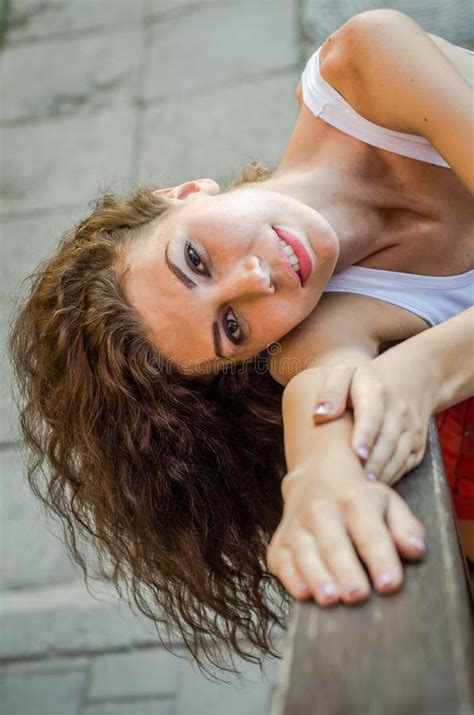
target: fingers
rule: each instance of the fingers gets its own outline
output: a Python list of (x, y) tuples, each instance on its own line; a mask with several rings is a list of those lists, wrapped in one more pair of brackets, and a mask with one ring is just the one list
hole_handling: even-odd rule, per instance
[(296, 598), (307, 598), (310, 594), (310, 590), (297, 571), (294, 562), (291, 552), (288, 549), (280, 548), (277, 556), (272, 559), (267, 555), (267, 562), (270, 569), (279, 579), (288, 591)]
[(409, 432), (405, 432), (400, 437), (393, 453), (391, 457), (385, 465), (381, 467), (379, 474), (380, 481), (388, 485), (395, 483), (398, 479), (409, 471), (414, 465), (415, 460), (409, 457), (416, 457), (413, 453), (414, 446), (413, 443), (413, 435)]
[(335, 366), (328, 368), (322, 367), (318, 369), (319, 386), (316, 387), (313, 414), (314, 422), (317, 424), (331, 420), (342, 415), (346, 409), (351, 381), (355, 368), (348, 366)]
[(326, 501), (314, 504), (286, 527), (277, 529), (270, 543), (267, 554), (267, 562), (270, 569), (296, 599), (312, 598), (321, 606), (332, 606), (341, 600), (349, 606), (366, 600), (371, 590), (364, 563), (374, 586), (380, 594), (389, 594), (399, 589), (403, 581), (403, 572), (400, 557), (412, 560), (421, 558), (425, 552), (423, 526), (396, 492), (384, 485), (366, 483), (364, 487), (338, 501), (338, 508)]
[(320, 606), (330, 606), (339, 601), (340, 591), (333, 578), (319, 556), (317, 548), (313, 538), (308, 532), (300, 531), (292, 541), (292, 548), (276, 547), (272, 555), (267, 558), (268, 564), (272, 571), (295, 598), (304, 599), (312, 595)]
[[(389, 593), (399, 589), (403, 580), (403, 572), (401, 562), (391, 534), (388, 529), (384, 518), (384, 514), (387, 495), (385, 491), (379, 495), (379, 509), (372, 519), (366, 519), (366, 508), (363, 501), (355, 502), (348, 514), (347, 523), (348, 529), (356, 547), (359, 555), (368, 568), (374, 586), (381, 593)], [(371, 489), (377, 489), (378, 485), (374, 485)]]
[(308, 584), (311, 593), (320, 606), (331, 605), (339, 601), (341, 593), (339, 586), (322, 560), (320, 556), (319, 550), (315, 542), (313, 535), (306, 531), (302, 531), (294, 542), (292, 554), (298, 573), (301, 574), (303, 581)]
[(352, 445), (354, 450), (362, 460), (367, 460), (371, 452), (383, 425), (385, 413), (385, 402), (382, 390), (377, 382), (360, 378), (360, 373), (356, 373), (351, 386), (351, 399), (354, 412), (354, 427), (352, 437)]
[[(402, 415), (399, 409), (393, 409), (385, 415), (382, 427), (372, 451), (364, 466), (365, 473), (369, 478), (374, 477), (378, 479), (382, 473), (385, 467), (395, 454), (404, 430)], [(404, 442), (401, 448), (406, 450), (407, 446)]]
[(314, 530), (318, 545), (319, 551), (324, 562), (334, 577), (341, 590), (341, 597), (344, 602), (350, 604), (359, 602), (366, 599), (370, 592), (370, 585), (366, 574), (344, 525), (337, 517), (331, 515), (321, 516), (314, 525)]
[(387, 524), (393, 539), (400, 553), (404, 558), (413, 559), (419, 559), (423, 557), (426, 551), (425, 538), (425, 531), (423, 526), (419, 520), (415, 517), (408, 506), (404, 501), (395, 491), (391, 490), (391, 496), (387, 508), (386, 518)]

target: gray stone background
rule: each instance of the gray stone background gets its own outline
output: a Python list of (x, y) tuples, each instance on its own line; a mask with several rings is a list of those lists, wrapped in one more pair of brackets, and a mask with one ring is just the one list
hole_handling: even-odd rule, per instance
[[(471, 4), (460, 0), (391, 3), (331, 0), (121, 0), (0, 0), (0, 93), (0, 212), (1, 216), (0, 339), (3, 347), (22, 279), (52, 250), (63, 230), (87, 211), (87, 203), (103, 186), (119, 191), (143, 181), (166, 186), (207, 175), (225, 183), (250, 156), (278, 164), (297, 116), (295, 89), (306, 59), (329, 33), (358, 11), (384, 6), (406, 11), (427, 30), (474, 49)], [(0, 703), (2, 715), (162, 715), (264, 715), (269, 712), (279, 661), (269, 661), (264, 678), (256, 667), (242, 663), (245, 682), (224, 686), (207, 681), (186, 658), (173, 656), (159, 646), (153, 628), (122, 605), (106, 584), (94, 587), (95, 599), (87, 592), (78, 569), (70, 563), (54, 523), (48, 523), (26, 487), (8, 367), (3, 350), (0, 386), (1, 532), (0, 635), (1, 661)], [(177, 653), (186, 654), (176, 643)]]

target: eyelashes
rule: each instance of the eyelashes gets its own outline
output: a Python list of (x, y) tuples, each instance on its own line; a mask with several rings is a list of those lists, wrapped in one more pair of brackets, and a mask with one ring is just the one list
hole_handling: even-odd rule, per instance
[[(210, 276), (210, 274), (207, 268), (203, 271), (197, 269), (197, 265), (201, 262), (204, 266), (203, 258), (202, 254), (198, 250), (193, 247), (191, 243), (186, 242), (185, 247), (185, 255), (186, 261), (192, 270), (198, 274)], [(191, 254), (194, 254), (194, 261)]]
[[(224, 321), (225, 331), (231, 341), (235, 344), (240, 344), (244, 341), (244, 336), (240, 334), (236, 336), (231, 333), (233, 329), (237, 328), (238, 332), (241, 333), (240, 327), (238, 321), (235, 319), (235, 316), (231, 308), (229, 307), (226, 312), (224, 317)], [(228, 319), (229, 312), (234, 316), (233, 318)], [(231, 325), (235, 326), (232, 328), (228, 327)]]
[[(224, 330), (230, 341), (236, 345), (241, 345), (244, 341), (245, 337), (242, 332), (239, 322), (236, 318), (232, 308), (228, 307), (224, 315)], [(210, 276), (211, 275), (204, 262), (203, 256), (190, 242), (186, 242), (184, 251), (186, 262), (194, 272), (200, 275)], [(204, 267), (204, 271), (198, 268), (201, 263)]]

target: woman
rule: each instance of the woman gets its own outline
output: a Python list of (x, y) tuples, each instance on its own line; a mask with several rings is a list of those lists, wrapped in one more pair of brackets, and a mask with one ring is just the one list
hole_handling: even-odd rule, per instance
[[(124, 202), (105, 196), (90, 215), (66, 236), (57, 253), (42, 266), (12, 335), (12, 350), (25, 399), (21, 425), (33, 453), (29, 474), (34, 490), (64, 519), (72, 553), (85, 569), (75, 536), (89, 534), (101, 553), (115, 583), (128, 585), (130, 596), (142, 612), (171, 629), (174, 625), (201, 666), (206, 658), (221, 667), (230, 650), (254, 660), (239, 641), (243, 636), (263, 652), (273, 653), (269, 625), (283, 624), (281, 607), (289, 605), (288, 595), (265, 568), (266, 547), (282, 518), (281, 480), (285, 473), (280, 400), (285, 379), (276, 365), (271, 376), (266, 368), (267, 346), (287, 335), (281, 345), (290, 346), (294, 329), (309, 320), (332, 273), (352, 266), (435, 273), (441, 256), (445, 276), (468, 271), (465, 255), (472, 222), (471, 176), (463, 152), (434, 123), (432, 143), (443, 145), (457, 174), (391, 154), (359, 141), (314, 116), (303, 106), (283, 160), (275, 173), (253, 165), (220, 196), (216, 182), (206, 179), (156, 191), (142, 189)], [(399, 13), (380, 11), (358, 15), (325, 43), (323, 62), (328, 82), (340, 63), (355, 69), (349, 87), (356, 87), (360, 69), (354, 58), (354, 37), (359, 38), (359, 58), (374, 41), (373, 20), (397, 38), (410, 43), (419, 65), (447, 73), (450, 91), (465, 96), (465, 81), (414, 22)], [(397, 341), (427, 328), (427, 322), (415, 314), (393, 305), (385, 327), (386, 335)], [(338, 296), (326, 296), (320, 308), (335, 304), (326, 331), (348, 313)], [(420, 119), (408, 96), (398, 98), (412, 130)], [(445, 229), (455, 230), (456, 246), (446, 249)], [(264, 593), (267, 583), (278, 590), (280, 605)], [(46, 459), (52, 473), (42, 482), (39, 468)], [(367, 297), (359, 323), (376, 301)], [(424, 246), (414, 245), (413, 235), (424, 235)], [(371, 98), (375, 88), (363, 85), (365, 96)], [(456, 117), (461, 132), (465, 115)], [(362, 339), (374, 346), (372, 333)], [(430, 87), (437, 101), (439, 87)], [(285, 253), (297, 268), (288, 267)], [(389, 67), (397, 59), (385, 57)], [(287, 234), (297, 233), (300, 243)]]

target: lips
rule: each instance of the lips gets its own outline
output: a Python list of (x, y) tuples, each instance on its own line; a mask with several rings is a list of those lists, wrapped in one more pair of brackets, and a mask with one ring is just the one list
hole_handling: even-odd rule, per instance
[(311, 274), (313, 266), (311, 259), (307, 251), (299, 239), (298, 239), (283, 229), (273, 227), (274, 230), (278, 237), (287, 243), (293, 250), (299, 262), (301, 279), (301, 285), (304, 285)]

